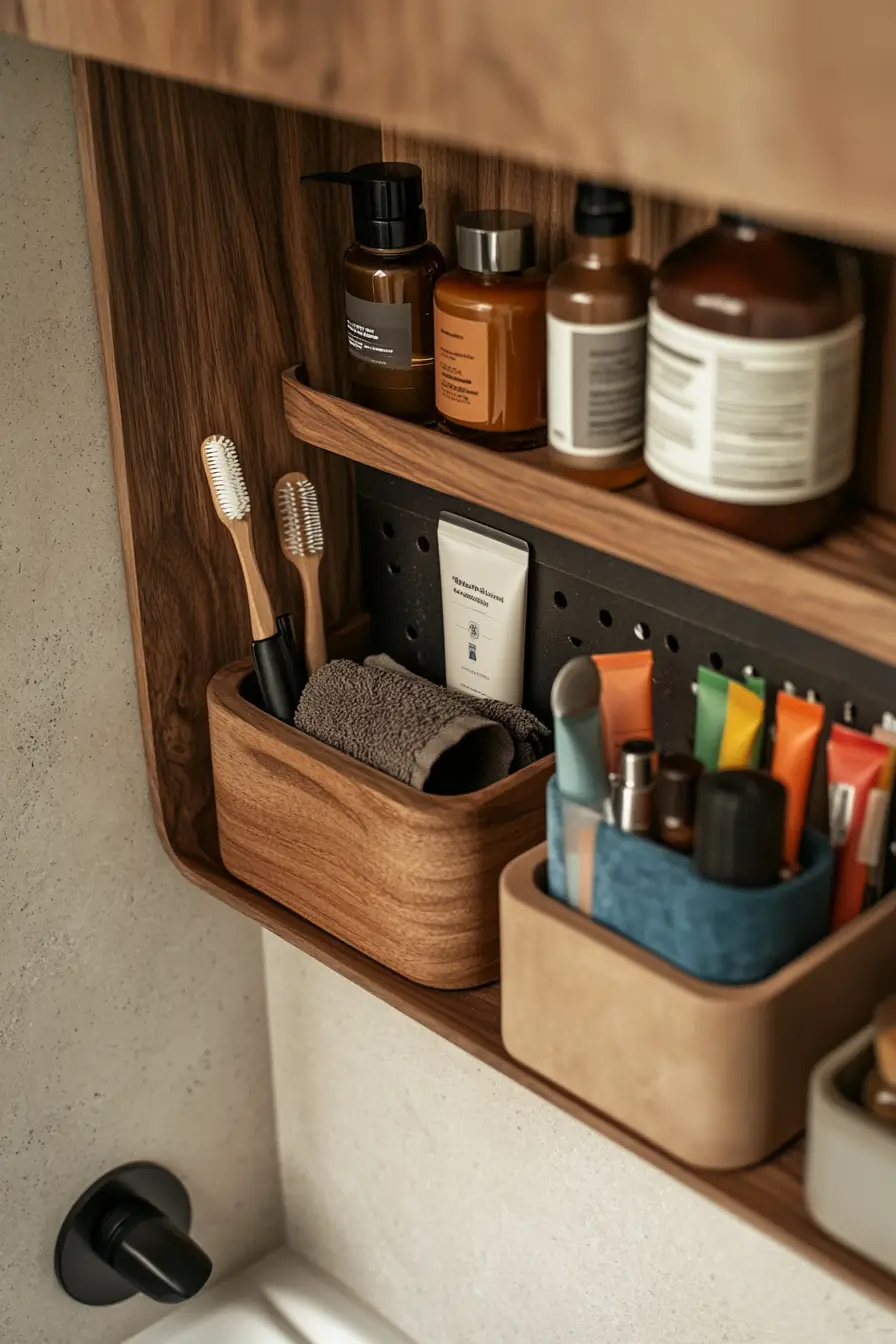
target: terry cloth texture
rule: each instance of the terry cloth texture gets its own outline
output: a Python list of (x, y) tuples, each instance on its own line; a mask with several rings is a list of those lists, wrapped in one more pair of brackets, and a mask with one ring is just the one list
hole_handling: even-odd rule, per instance
[(296, 727), (321, 741), (413, 787), (437, 794), (470, 793), (506, 777), (517, 765), (522, 750), (526, 763), (536, 758), (530, 743), (515, 744), (509, 727), (490, 716), (491, 702), (482, 702), (451, 692), (401, 669), (397, 664), (360, 666), (347, 660), (334, 660), (315, 672), (304, 689), (295, 717)]
[[(461, 691), (439, 687), (441, 692), (467, 708), (468, 712), (475, 713), (500, 724), (508, 730), (514, 742), (515, 754), (512, 767), (514, 771), (530, 764), (545, 754), (550, 740), (550, 731), (534, 714), (520, 706), (496, 700), (471, 696)], [(383, 668), (431, 685), (422, 678), (406, 669), (385, 654), (370, 655), (365, 661), (365, 666)]]

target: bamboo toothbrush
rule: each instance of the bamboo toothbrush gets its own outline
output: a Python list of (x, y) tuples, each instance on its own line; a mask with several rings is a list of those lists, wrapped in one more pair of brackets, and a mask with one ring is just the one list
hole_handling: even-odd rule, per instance
[(281, 547), (285, 556), (299, 572), (305, 599), (305, 654), (308, 673), (312, 674), (328, 661), (319, 579), (319, 570), (324, 548), (324, 539), (316, 491), (312, 482), (301, 472), (292, 472), (281, 477), (275, 487), (275, 505)]
[(247, 593), (253, 640), (264, 640), (276, 634), (277, 628), (269, 595), (260, 571), (254, 547), (250, 517), (250, 501), (235, 443), (227, 436), (215, 435), (205, 439), (202, 445), (202, 457), (215, 508), (220, 520), (230, 533), (240, 561)]

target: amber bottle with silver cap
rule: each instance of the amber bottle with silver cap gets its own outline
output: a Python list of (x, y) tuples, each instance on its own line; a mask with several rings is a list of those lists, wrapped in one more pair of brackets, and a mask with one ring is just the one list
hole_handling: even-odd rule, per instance
[(465, 212), (456, 219), (457, 268), (439, 279), (435, 291), (436, 405), (444, 425), (453, 432), (495, 449), (512, 450), (540, 446), (546, 439), (546, 382), (545, 275), (536, 269), (533, 216), (517, 210), (486, 210)]

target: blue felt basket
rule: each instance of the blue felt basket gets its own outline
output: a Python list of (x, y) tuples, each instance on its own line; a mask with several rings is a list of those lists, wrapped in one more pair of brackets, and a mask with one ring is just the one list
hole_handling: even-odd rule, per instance
[[(834, 859), (827, 837), (817, 832), (806, 830), (800, 857), (803, 866), (798, 876), (769, 888), (740, 889), (705, 881), (697, 876), (690, 858), (643, 837), (625, 834), (606, 824), (596, 830), (591, 917), (694, 976), (720, 984), (748, 984), (767, 978), (828, 934)], [(562, 799), (553, 776), (547, 790), (548, 886), (551, 895), (568, 903)]]

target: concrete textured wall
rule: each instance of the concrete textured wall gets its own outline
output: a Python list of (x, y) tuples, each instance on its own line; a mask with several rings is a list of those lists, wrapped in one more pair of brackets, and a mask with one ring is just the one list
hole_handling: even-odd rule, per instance
[(485, 1066), (282, 942), (265, 935), (275, 1089), (289, 1241), (423, 1344), (760, 1344), (883, 1344), (896, 1339), (896, 1319), (795, 1254)]
[(99, 1311), (76, 1306), (56, 1287), (51, 1255), (58, 1224), (81, 1189), (109, 1167), (140, 1157), (166, 1162), (186, 1180), (194, 1199), (196, 1231), (222, 1271), (235, 1268), (280, 1243), (282, 1220), (274, 1140), (260, 935), (258, 929), (179, 877), (161, 849), (151, 821), (141, 743), (67, 61), (59, 55), (7, 39), (0, 44), (0, 709), (0, 1340), (5, 1344), (116, 1344), (159, 1313), (145, 1300)]

